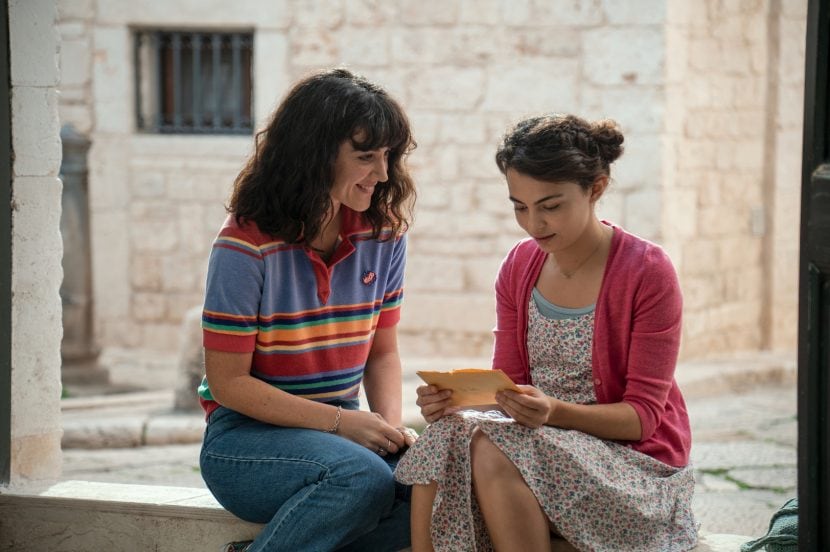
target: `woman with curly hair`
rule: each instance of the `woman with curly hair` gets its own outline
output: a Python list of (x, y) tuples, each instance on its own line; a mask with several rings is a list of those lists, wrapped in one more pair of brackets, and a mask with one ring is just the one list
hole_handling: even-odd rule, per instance
[(429, 386), (418, 387), (418, 405), (430, 425), (398, 465), (396, 479), (412, 485), (412, 551), (512, 550), (545, 551), (553, 550), (666, 552), (689, 550), (697, 544), (697, 528), (690, 506), (695, 483), (689, 461), (691, 435), (685, 403), (673, 376), (680, 342), (682, 300), (675, 271), (667, 254), (658, 246), (596, 217), (595, 206), (609, 185), (609, 167), (623, 152), (623, 135), (612, 121), (589, 122), (571, 115), (534, 117), (521, 122), (506, 135), (495, 156), (506, 181), (517, 224), (529, 235), (508, 253), (497, 276), (494, 369), (502, 369), (521, 390), (497, 393), (498, 410), (458, 410), (450, 406), (451, 391)]
[[(378, 86), (342, 68), (313, 74), (297, 83), (280, 104), (267, 127), (257, 134), (255, 151), (236, 180), (228, 208), (229, 215), (213, 245), (209, 263), (202, 324), (206, 375), (198, 392), (208, 420), (200, 460), (203, 478), (218, 502), (241, 519), (266, 525), (253, 543), (230, 543), (229, 550), (398, 550), (409, 545), (408, 488), (395, 483), (392, 472), (399, 452), (414, 441), (411, 432), (401, 426), (401, 369), (396, 330), (400, 314), (408, 221), (416, 192), (404, 160), (414, 146), (407, 117), (397, 102)], [(371, 412), (358, 410), (358, 393), (362, 382)]]

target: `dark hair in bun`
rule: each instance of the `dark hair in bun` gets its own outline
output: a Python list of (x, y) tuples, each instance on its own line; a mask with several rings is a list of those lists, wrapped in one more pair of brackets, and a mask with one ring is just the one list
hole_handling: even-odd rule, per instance
[(607, 119), (591, 122), (573, 115), (544, 115), (522, 120), (505, 135), (495, 157), (496, 162), (502, 173), (512, 169), (537, 179), (552, 182), (573, 181), (588, 189), (599, 176), (609, 176), (609, 166), (622, 155), (624, 137), (613, 120)]

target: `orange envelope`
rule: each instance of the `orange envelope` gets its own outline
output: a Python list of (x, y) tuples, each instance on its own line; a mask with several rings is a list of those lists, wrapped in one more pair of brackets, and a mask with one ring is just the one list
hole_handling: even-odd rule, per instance
[(509, 389), (520, 392), (515, 383), (501, 370), (479, 369), (457, 369), (449, 372), (429, 371), (416, 371), (417, 375), (428, 384), (436, 386), (441, 389), (453, 389), (452, 400), (452, 406), (468, 406), (494, 404), (496, 391)]

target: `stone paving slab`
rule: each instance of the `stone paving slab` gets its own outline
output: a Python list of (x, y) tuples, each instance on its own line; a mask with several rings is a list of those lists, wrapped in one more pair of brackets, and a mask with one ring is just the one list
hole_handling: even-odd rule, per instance
[(693, 445), (691, 456), (695, 469), (707, 471), (751, 467), (775, 467), (791, 465), (796, 455), (795, 448), (761, 441), (729, 441), (727, 442), (699, 442)]

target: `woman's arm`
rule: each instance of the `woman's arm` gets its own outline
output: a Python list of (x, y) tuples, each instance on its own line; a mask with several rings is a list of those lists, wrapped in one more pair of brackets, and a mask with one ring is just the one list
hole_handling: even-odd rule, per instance
[[(206, 373), (211, 392), (215, 400), (221, 405), (263, 422), (286, 427), (297, 427), (327, 431), (334, 427), (338, 411), (336, 407), (292, 395), (251, 376), (250, 371), (252, 353), (234, 353), (205, 349)], [(402, 435), (395, 427), (378, 416), (369, 412), (343, 409), (336, 433), (376, 452), (380, 447), (395, 453), (404, 441)], [(388, 446), (390, 440), (393, 446)]]
[(401, 426), (401, 398), (402, 394), (401, 385), (401, 364), (397, 341), (397, 326), (376, 329), (367, 361), (363, 379), (363, 384), (371, 411), (379, 414), (390, 424), (394, 426)]
[(532, 386), (519, 386), (522, 392), (506, 391), (497, 394), (497, 402), (508, 414), (518, 422), (529, 427), (538, 427), (542, 425), (549, 425), (569, 429), (574, 429), (603, 439), (639, 441), (642, 429), (639, 416), (633, 407), (625, 402), (585, 405), (566, 402), (546, 395), (540, 390)]

